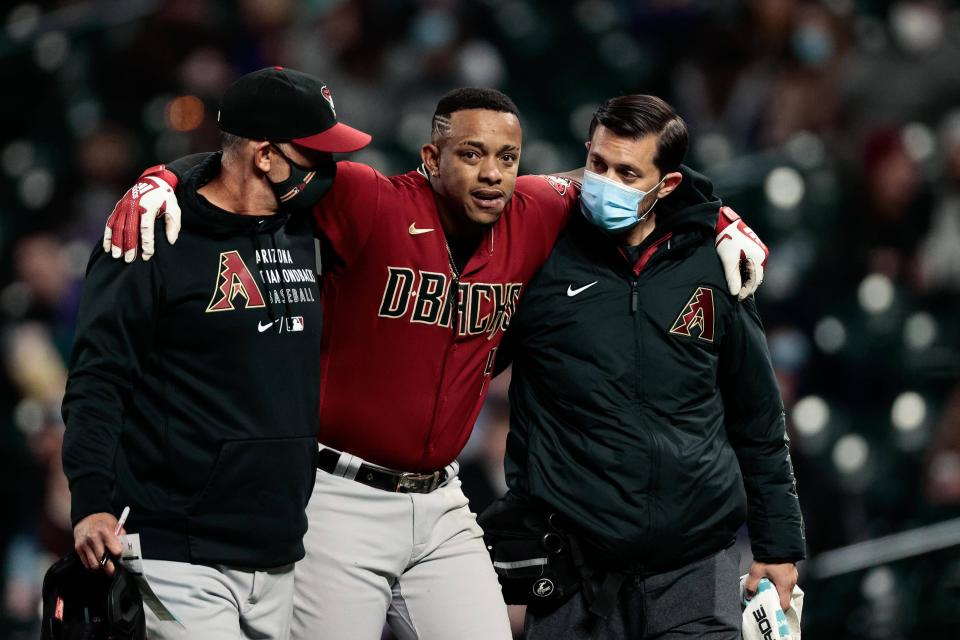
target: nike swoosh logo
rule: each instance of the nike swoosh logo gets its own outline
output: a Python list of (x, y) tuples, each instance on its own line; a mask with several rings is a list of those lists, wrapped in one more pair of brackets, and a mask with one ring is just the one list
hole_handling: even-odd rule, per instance
[(583, 286), (576, 289), (573, 288), (573, 285), (569, 285), (567, 291), (567, 297), (573, 297), (579, 294), (593, 286), (599, 282), (595, 281)]
[(267, 330), (272, 326), (275, 324), (275, 320), (265, 324), (258, 322), (258, 331), (262, 333), (263, 332)]
[(416, 223), (411, 223), (408, 230), (411, 235), (418, 235), (432, 232), (436, 229), (430, 228), (426, 228), (420, 229), (416, 228)]

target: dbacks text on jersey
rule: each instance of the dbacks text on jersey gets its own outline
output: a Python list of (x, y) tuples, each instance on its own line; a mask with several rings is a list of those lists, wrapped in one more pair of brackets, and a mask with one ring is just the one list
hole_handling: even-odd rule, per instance
[(388, 267), (388, 275), (378, 312), (379, 317), (407, 320), (412, 323), (429, 324), (450, 327), (456, 306), (457, 314), (457, 332), (460, 336), (486, 334), (488, 341), (499, 331), (505, 330), (514, 312), (522, 287), (522, 283), (500, 283), (458, 282), (456, 302), (448, 293), (453, 281), (447, 274), (413, 269), (404, 267)]

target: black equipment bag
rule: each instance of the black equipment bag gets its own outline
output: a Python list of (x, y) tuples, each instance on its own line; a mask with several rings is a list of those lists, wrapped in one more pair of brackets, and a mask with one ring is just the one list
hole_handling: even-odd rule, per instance
[(143, 640), (145, 636), (145, 618), (142, 598), (134, 577), (119, 562), (118, 558), (112, 558), (116, 572), (111, 578), (102, 571), (87, 570), (75, 552), (64, 557), (49, 568), (44, 578), (42, 590), (42, 640)]
[(502, 588), (503, 595), (507, 604), (560, 603), (581, 588), (583, 559), (577, 539), (564, 524), (560, 515), (536, 502), (508, 494), (491, 505), (477, 519), (484, 532), (484, 539)]

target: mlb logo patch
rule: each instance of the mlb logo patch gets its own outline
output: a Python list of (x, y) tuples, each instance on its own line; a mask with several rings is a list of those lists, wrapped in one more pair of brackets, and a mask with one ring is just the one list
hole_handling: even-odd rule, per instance
[(300, 332), (304, 330), (304, 318), (301, 316), (297, 316), (288, 318), (287, 323), (287, 331), (294, 332)]
[(62, 622), (64, 615), (64, 601), (62, 597), (58, 596), (55, 604), (54, 617), (57, 620)]

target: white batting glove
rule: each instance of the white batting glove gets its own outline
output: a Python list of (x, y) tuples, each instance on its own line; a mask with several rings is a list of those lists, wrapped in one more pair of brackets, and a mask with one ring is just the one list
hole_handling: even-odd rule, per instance
[(730, 293), (742, 300), (751, 295), (758, 289), (763, 280), (766, 263), (770, 250), (732, 208), (723, 205), (719, 212), (716, 228), (716, 249), (722, 263)]
[(154, 220), (163, 215), (167, 240), (172, 244), (176, 242), (181, 226), (181, 212), (174, 193), (178, 178), (163, 165), (156, 165), (143, 172), (135, 185), (129, 189), (117, 203), (107, 221), (104, 233), (103, 248), (115, 258), (123, 257), (126, 262), (132, 262), (136, 257), (138, 245), (142, 246), (142, 257), (145, 261), (150, 259), (155, 251)]

